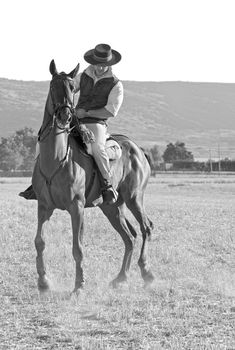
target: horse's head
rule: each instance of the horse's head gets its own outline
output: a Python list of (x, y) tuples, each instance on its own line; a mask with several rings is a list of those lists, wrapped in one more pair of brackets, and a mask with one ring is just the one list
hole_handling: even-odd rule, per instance
[(79, 63), (75, 69), (68, 74), (64, 73), (65, 72), (58, 73), (54, 60), (52, 60), (50, 64), (49, 70), (52, 75), (52, 79), (50, 83), (50, 95), (53, 107), (53, 115), (55, 116), (55, 120), (58, 127), (62, 129), (66, 128), (71, 122), (74, 108), (74, 104), (73, 100), (75, 87), (73, 78), (74, 79), (78, 72), (79, 68)]

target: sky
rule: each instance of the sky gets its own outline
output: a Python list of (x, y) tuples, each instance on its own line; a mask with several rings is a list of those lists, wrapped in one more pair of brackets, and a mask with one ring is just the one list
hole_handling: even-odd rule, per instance
[(83, 58), (84, 53), (100, 43), (106, 43), (122, 54), (122, 60), (112, 69), (120, 80), (149, 81), (182, 81), (235, 83), (235, 0), (76, 0), (2, 0), (0, 4), (0, 34), (1, 40), (0, 63), (0, 77), (9, 79), (45, 81), (50, 79), (49, 67), (50, 61), (54, 59), (58, 70), (69, 73), (79, 62), (81, 71), (88, 66)]

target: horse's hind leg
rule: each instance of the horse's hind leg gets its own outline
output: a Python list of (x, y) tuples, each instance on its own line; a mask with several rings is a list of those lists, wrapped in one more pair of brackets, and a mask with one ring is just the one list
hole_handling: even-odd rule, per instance
[(43, 205), (39, 204), (38, 205), (38, 222), (37, 233), (35, 239), (35, 246), (37, 251), (36, 264), (38, 275), (38, 287), (41, 291), (49, 289), (49, 282), (46, 276), (46, 271), (44, 263), (43, 254), (43, 252), (45, 248), (45, 241), (44, 236), (45, 226), (46, 224), (49, 220), (53, 212), (53, 210), (49, 210), (44, 207)]
[(150, 283), (154, 280), (154, 276), (150, 268), (148, 260), (148, 242), (151, 237), (151, 232), (153, 228), (153, 225), (151, 221), (147, 216), (144, 209), (143, 202), (143, 193), (141, 192), (134, 197), (126, 199), (126, 204), (128, 208), (132, 213), (140, 225), (140, 227), (142, 234), (143, 241), (141, 249), (140, 258), (139, 256), (138, 264), (140, 268), (142, 277), (146, 284)]
[(118, 205), (117, 203), (113, 205), (104, 205), (100, 207), (103, 212), (109, 220), (115, 230), (119, 233), (123, 240), (125, 247), (125, 251), (124, 255), (121, 269), (118, 275), (112, 282), (112, 286), (115, 288), (121, 283), (126, 281), (130, 266), (132, 256), (133, 252), (134, 244), (136, 233), (125, 217), (124, 210), (124, 204)]

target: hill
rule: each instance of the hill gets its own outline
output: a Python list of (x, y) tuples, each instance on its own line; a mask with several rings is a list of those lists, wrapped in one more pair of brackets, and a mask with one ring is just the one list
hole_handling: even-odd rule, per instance
[[(235, 158), (235, 84), (178, 82), (142, 82), (124, 81), (125, 98), (118, 116), (110, 121), (110, 132), (123, 133), (129, 136), (141, 146), (148, 147), (157, 144), (164, 149), (167, 143), (179, 140), (185, 142), (187, 147), (197, 157), (209, 157), (209, 151), (216, 158), (220, 152), (221, 157), (227, 157)], [(45, 103), (49, 87), (49, 81), (40, 82), (11, 80), (0, 78), (0, 137), (7, 136), (19, 129), (28, 126), (38, 130), (42, 120)]]

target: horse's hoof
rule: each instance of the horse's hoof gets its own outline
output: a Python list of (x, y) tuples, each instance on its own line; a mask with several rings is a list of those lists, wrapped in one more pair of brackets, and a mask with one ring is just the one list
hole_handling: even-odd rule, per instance
[(114, 280), (110, 282), (110, 286), (115, 289), (116, 289), (121, 285), (123, 285), (127, 283), (127, 278), (124, 276), (120, 277), (118, 277), (114, 279)]
[(147, 272), (149, 273), (145, 273), (143, 277), (144, 281), (144, 287), (146, 287), (150, 286), (153, 282), (155, 278), (151, 271)]
[(50, 284), (48, 279), (46, 278), (48, 277), (43, 276), (45, 277), (40, 278), (39, 276), (38, 281), (38, 288), (40, 292), (45, 292), (49, 290), (50, 288)]
[(75, 286), (72, 292), (71, 291), (71, 296), (79, 296), (81, 293), (84, 287), (84, 283), (85, 284), (83, 281), (81, 284), (80, 282), (78, 286), (75, 285)]
[(70, 293), (70, 297), (72, 298), (75, 297), (75, 298), (79, 297), (82, 293), (83, 289), (81, 288), (76, 288), (78, 289), (73, 288), (75, 289)]
[(111, 288), (116, 289), (118, 286), (118, 282), (115, 280), (114, 280), (109, 283), (109, 284)]

